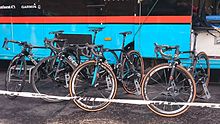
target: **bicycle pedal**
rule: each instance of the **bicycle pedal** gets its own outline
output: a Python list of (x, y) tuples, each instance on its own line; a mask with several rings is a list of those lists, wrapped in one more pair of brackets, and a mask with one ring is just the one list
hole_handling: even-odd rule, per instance
[(140, 78), (142, 76), (140, 75), (142, 74), (138, 73), (135, 75)]
[(121, 81), (123, 80), (119, 77), (117, 77), (118, 81), (122, 82)]
[(69, 86), (68, 85), (64, 85), (64, 88), (69, 88)]
[(130, 75), (126, 78), (130, 78), (135, 75), (133, 74)]
[(97, 83), (93, 86), (96, 87), (100, 84), (98, 83)]

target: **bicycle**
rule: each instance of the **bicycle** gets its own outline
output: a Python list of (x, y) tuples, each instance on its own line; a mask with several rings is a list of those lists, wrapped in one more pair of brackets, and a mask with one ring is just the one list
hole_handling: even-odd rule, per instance
[[(173, 102), (187, 102), (185, 103), (193, 102), (196, 96), (196, 85), (194, 79), (189, 71), (181, 65), (180, 66), (180, 61), (179, 56), (181, 52), (179, 50), (179, 46), (173, 46), (159, 45), (155, 44), (155, 53), (159, 52), (163, 58), (167, 59), (170, 61), (167, 63), (160, 64), (154, 67), (143, 77), (142, 86), (142, 95), (145, 101), (146, 100), (164, 101)], [(148, 105), (147, 105), (150, 110), (157, 114), (161, 116), (168, 117), (172, 117), (177, 116), (184, 113), (190, 107), (187, 105), (176, 105), (154, 104), (150, 104)], [(167, 51), (171, 51), (169, 50), (175, 50), (175, 51), (174, 55), (166, 54), (163, 52)]]
[[(90, 45), (86, 44), (88, 45), (83, 47), (90, 49), (90, 51), (93, 55), (93, 60), (90, 60), (83, 63), (78, 66), (73, 73), (71, 77), (69, 87), (69, 91), (71, 96), (90, 97), (99, 97), (103, 98), (112, 99), (114, 98), (117, 90), (117, 82), (116, 77), (110, 65), (106, 62), (104, 57), (103, 54), (103, 46), (101, 45), (98, 46), (94, 45)], [(92, 101), (92, 102), (85, 100), (87, 101), (76, 100), (78, 99), (73, 99), (74, 103), (79, 107), (84, 110), (89, 111), (97, 111), (103, 109), (111, 103), (109, 102), (98, 102)]]
[(194, 42), (193, 46), (192, 51), (183, 51), (181, 52), (182, 54), (189, 53), (191, 54), (191, 59), (192, 61), (190, 66), (187, 70), (191, 73), (194, 78), (196, 85), (196, 96), (201, 98), (205, 98), (205, 96), (208, 100), (211, 97), (209, 92), (207, 88), (208, 84), (209, 84), (210, 74), (210, 68), (209, 59), (206, 53), (204, 52), (199, 52), (197, 55), (196, 48), (197, 38), (198, 34), (195, 32), (193, 32), (194, 36)]
[[(135, 62), (133, 58), (132, 59), (131, 54), (126, 53), (123, 49), (113, 49), (115, 50), (108, 49), (104, 49), (102, 45), (87, 45), (87, 46), (90, 50), (94, 56), (94, 60), (90, 60), (86, 62), (81, 64), (76, 68), (71, 77), (69, 86), (70, 95), (72, 96), (89, 97), (96, 97), (100, 98), (113, 99), (115, 96), (117, 89), (117, 80), (119, 80), (123, 83), (125, 83), (125, 81), (132, 80), (135, 85), (133, 88), (138, 91), (140, 91), (140, 86), (135, 86), (140, 84), (139, 83), (139, 79), (140, 81), (142, 76), (138, 71), (133, 62)], [(74, 98), (74, 103), (79, 107), (84, 110), (89, 111), (98, 111), (103, 109), (107, 107), (110, 103), (111, 102), (100, 102), (87, 100), (83, 101), (75, 99)], [(116, 67), (114, 70), (108, 62), (106, 58), (103, 54), (106, 52), (110, 52), (114, 54), (116, 58), (117, 56), (115, 52), (116, 51), (120, 51), (122, 52), (121, 57), (119, 60), (120, 65), (113, 66)], [(125, 37), (131, 32), (122, 32), (124, 33), (120, 33), (124, 36), (123, 40), (123, 44)], [(134, 54), (138, 55), (140, 55), (135, 52)], [(120, 62), (124, 62), (122, 64), (120, 63)], [(128, 53), (132, 53), (134, 52), (130, 52)], [(114, 73), (117, 72), (119, 73)]]
[[(34, 46), (24, 41), (9, 40), (6, 38), (5, 37), (4, 42), (2, 48), (4, 48), (7, 50), (9, 50), (8, 43), (9, 42), (17, 44), (20, 46), (22, 46), (22, 49), (20, 53), (15, 56), (14, 57), (11, 61), (7, 70), (7, 73), (5, 79), (5, 87), (6, 91), (21, 92), (27, 80), (26, 78), (28, 75), (28, 83), (31, 83), (31, 74), (33, 69), (37, 64), (38, 63), (34, 58), (32, 53), (32, 49), (37, 48), (47, 48), (44, 46)], [(18, 96), (14, 95), (8, 95), (6, 96), (10, 99), (14, 99)], [(24, 58), (28, 58), (31, 61), (33, 65), (27, 65), (27, 60)], [(27, 71), (29, 71), (29, 73), (27, 76)]]
[[(140, 85), (139, 83), (141, 82), (142, 76), (144, 73), (144, 64), (143, 59), (140, 54), (140, 53), (134, 50), (126, 51), (124, 46), (125, 46), (126, 35), (127, 36), (133, 33), (131, 31), (127, 31), (125, 32), (118, 33), (123, 36), (121, 48), (119, 49), (108, 49), (106, 48), (103, 50), (105, 59), (107, 60), (113, 69), (118, 81), (123, 82), (121, 83), (123, 87), (123, 88), (127, 93), (132, 94), (140, 95), (141, 93), (140, 89)], [(104, 29), (103, 27), (99, 28), (95, 27), (91, 27), (90, 30), (90, 31), (94, 32), (93, 44), (95, 44), (96, 34)], [(140, 74), (138, 78), (137, 77), (135, 78), (127, 77), (130, 76), (133, 74), (133, 71), (129, 69), (134, 68)], [(120, 52), (119, 57), (116, 52)], [(135, 66), (133, 67), (128, 67), (130, 66)]]
[[(71, 46), (66, 46), (65, 43), (66, 39), (61, 39), (53, 38), (52, 40), (46, 39), (44, 41), (46, 46), (50, 48), (54, 51), (54, 55), (50, 55), (50, 56), (45, 58), (37, 64), (33, 71), (32, 81), (32, 85), (35, 92), (49, 95), (62, 96), (67, 96), (69, 95), (68, 91), (70, 75), (75, 69), (77, 65), (78, 67), (79, 61), (78, 56), (73, 51), (69, 52), (71, 48)], [(59, 102), (64, 100), (58, 99), (54, 99), (46, 98), (42, 100), (44, 100), (48, 102)], [(62, 47), (56, 47), (55, 48), (54, 43), (58, 41), (60, 42), (64, 42), (64, 46)]]
[(197, 94), (196, 92), (197, 97), (201, 98), (205, 98), (209, 99), (211, 97), (209, 92), (207, 88), (209, 83), (210, 75), (210, 68), (209, 59), (208, 55), (204, 52), (199, 52), (198, 54), (196, 50), (197, 38), (198, 34), (196, 32), (192, 31), (192, 33), (194, 36), (194, 42), (192, 46), (192, 50), (190, 51), (180, 51), (180, 54), (190, 54), (190, 60), (191, 60), (190, 64), (187, 65), (190, 65), (186, 67), (187, 69), (192, 75), (193, 76), (196, 83), (196, 84)]

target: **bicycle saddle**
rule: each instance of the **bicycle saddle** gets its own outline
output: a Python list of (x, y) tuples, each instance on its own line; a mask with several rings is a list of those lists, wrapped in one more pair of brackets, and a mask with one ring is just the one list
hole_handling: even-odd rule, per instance
[(125, 31), (127, 32), (122, 32), (118, 34), (123, 34), (121, 35), (125, 36), (133, 33), (130, 31)]
[(60, 31), (54, 31), (48, 33), (50, 34), (61, 34), (65, 31), (63, 30), (58, 30)]
[(105, 27), (89, 27), (89, 31), (96, 32), (102, 31), (104, 28)]

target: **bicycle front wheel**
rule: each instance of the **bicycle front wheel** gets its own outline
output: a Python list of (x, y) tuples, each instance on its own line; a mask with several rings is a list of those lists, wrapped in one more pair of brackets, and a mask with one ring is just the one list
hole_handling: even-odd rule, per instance
[(204, 90), (203, 85), (205, 82), (206, 86), (208, 86), (210, 77), (210, 66), (208, 57), (206, 53), (202, 52), (200, 52), (196, 57), (198, 58), (194, 60), (193, 65), (194, 69), (193, 71), (193, 75), (195, 80), (196, 86), (197, 90), (196, 88), (197, 93), (196, 93), (199, 97), (203, 95), (204, 95)]
[[(143, 79), (142, 90), (142, 94), (145, 100), (159, 101), (178, 102), (187, 102), (185, 103), (193, 102), (195, 98), (196, 93), (196, 89), (193, 77), (191, 75), (188, 71), (181, 66), (177, 65), (172, 76), (171, 75), (172, 66), (171, 66), (167, 63), (165, 64), (161, 64), (156, 66), (148, 72), (148, 73)], [(170, 117), (178, 116), (179, 115), (185, 112), (189, 107), (188, 105), (176, 105), (168, 104), (170, 105), (160, 104), (151, 104), (147, 105), (153, 112), (161, 116)], [(172, 79), (172, 82), (169, 80)]]
[(142, 77), (144, 73), (144, 64), (143, 59), (140, 54), (140, 53), (134, 50), (131, 50), (131, 51), (127, 53), (128, 57), (130, 61), (129, 63), (128, 59), (124, 59), (122, 66), (123, 74), (123, 87), (126, 92), (132, 94), (136, 92), (136, 87), (134, 81), (138, 81), (140, 83), (142, 79)]
[[(67, 96), (69, 95), (68, 88), (70, 77), (75, 67), (71, 62), (65, 59), (64, 60), (60, 60), (57, 56), (49, 56), (38, 63), (33, 71), (32, 76), (32, 85), (35, 92), (48, 95), (61, 96)], [(64, 100), (52, 98), (46, 98), (42, 100), (44, 100), (48, 102), (59, 102)]]
[(97, 101), (90, 99), (92, 98), (96, 98), (113, 99), (116, 93), (117, 87), (116, 77), (115, 77), (114, 73), (109, 65), (105, 63), (96, 64), (96, 61), (91, 60), (84, 63), (78, 66), (71, 77), (70, 83), (70, 87), (69, 88), (71, 96), (75, 96), (83, 98), (86, 98), (82, 100), (76, 99), (73, 100), (77, 106), (84, 110), (89, 111), (98, 111), (103, 109), (108, 106), (111, 103), (107, 101)]
[[(14, 57), (10, 63), (8, 69), (7, 68), (7, 73), (5, 79), (5, 87), (6, 91), (18, 92), (22, 91), (23, 88), (25, 84), (26, 77), (26, 73), (27, 67), (25, 57), (21, 55), (18, 55)], [(9, 99), (13, 99), (17, 97), (14, 95), (7, 95), (7, 96)]]

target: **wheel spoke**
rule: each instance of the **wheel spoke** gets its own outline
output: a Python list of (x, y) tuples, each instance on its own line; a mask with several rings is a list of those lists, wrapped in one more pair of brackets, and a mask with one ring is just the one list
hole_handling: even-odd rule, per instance
[[(108, 98), (110, 99), (114, 97), (116, 90), (114, 79), (116, 78), (114, 75), (114, 74), (111, 69), (109, 69), (108, 65), (102, 64), (103, 63), (98, 64), (99, 71), (96, 78), (94, 87), (93, 85), (92, 87), (90, 84), (93, 77), (92, 74), (93, 76), (94, 68), (98, 65), (93, 61), (88, 61), (79, 66), (81, 68), (78, 68), (75, 74), (70, 82), (72, 86), (74, 86), (72, 90), (73, 92), (69, 93), (73, 96), (74, 92), (80, 96), (84, 95), (84, 97), (101, 98)], [(97, 111), (105, 108), (109, 103), (109, 102), (88, 101), (83, 101), (76, 100), (78, 101), (73, 101), (77, 103), (76, 105), (85, 110), (90, 111)], [(87, 75), (84, 76), (88, 77), (82, 80), (81, 73), (82, 75), (83, 70), (87, 70)], [(111, 80), (111, 86), (108, 87), (107, 84), (106, 76), (109, 76), (110, 79), (108, 80)], [(108, 90), (105, 89), (109, 88), (108, 89)]]
[(162, 85), (162, 84), (152, 77), (149, 78), (158, 84), (166, 89), (166, 87)]
[[(162, 64), (155, 67), (154, 66), (155, 71), (150, 71), (148, 75), (145, 75), (148, 77), (145, 77), (143, 83), (144, 83), (143, 92), (144, 98), (148, 100), (160, 100), (170, 102), (191, 102), (195, 97), (195, 92), (191, 89), (194, 89), (193, 79), (190, 75), (188, 71), (178, 65), (174, 67), (174, 74), (172, 75), (174, 78), (174, 84), (170, 87), (167, 79), (169, 79), (168, 75), (170, 72), (170, 65), (168, 64)], [(188, 106), (184, 105), (174, 105), (157, 104), (153, 105), (149, 105), (150, 109), (157, 114), (168, 117), (173, 116), (175, 116), (181, 114), (188, 109)], [(165, 80), (165, 81), (162, 80), (166, 79)]]

